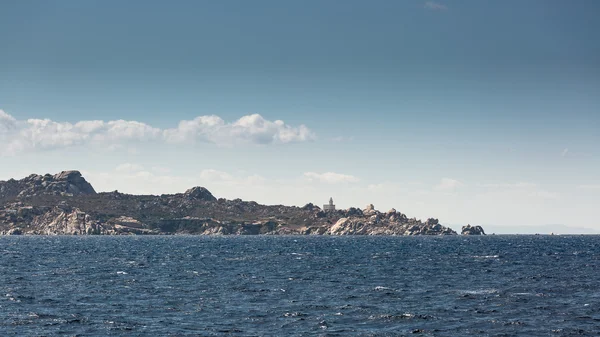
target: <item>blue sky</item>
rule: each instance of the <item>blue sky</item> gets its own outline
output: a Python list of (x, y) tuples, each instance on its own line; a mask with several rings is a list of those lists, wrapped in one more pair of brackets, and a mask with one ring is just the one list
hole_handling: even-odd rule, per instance
[[(332, 195), (341, 208), (372, 203), (379, 209), (396, 208), (414, 217), (437, 217), (445, 224), (479, 223), (498, 232), (517, 226), (545, 226), (550, 231), (558, 225), (600, 230), (594, 209), (600, 197), (600, 47), (597, 1), (343, 1), (87, 1), (22, 1), (2, 1), (0, 16), (0, 179), (70, 169), (81, 169), (98, 190), (119, 190), (135, 193), (172, 193), (200, 183), (219, 196), (286, 204), (323, 203)], [(187, 123), (201, 116), (219, 116)]]

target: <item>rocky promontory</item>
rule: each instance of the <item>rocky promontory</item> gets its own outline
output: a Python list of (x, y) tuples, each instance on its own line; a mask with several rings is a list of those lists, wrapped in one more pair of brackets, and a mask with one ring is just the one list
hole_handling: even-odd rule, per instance
[(418, 220), (393, 209), (380, 213), (372, 204), (362, 209), (352, 207), (344, 210), (324, 210), (310, 203), (302, 207), (277, 205), (262, 205), (252, 201), (217, 199), (207, 188), (195, 187), (183, 193), (158, 195), (133, 195), (114, 192), (97, 193), (78, 171), (65, 171), (57, 174), (32, 175), (20, 180), (0, 181), (0, 235), (109, 235), (142, 234), (168, 235), (173, 234), (222, 235), (280, 235), (285, 234), (308, 235), (457, 235), (455, 231), (440, 224), (438, 220), (431, 218), (425, 221)]

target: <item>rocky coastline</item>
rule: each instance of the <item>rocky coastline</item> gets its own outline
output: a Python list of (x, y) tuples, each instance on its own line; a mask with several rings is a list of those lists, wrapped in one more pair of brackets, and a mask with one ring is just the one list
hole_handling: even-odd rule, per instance
[[(54, 175), (32, 175), (20, 180), (0, 181), (0, 235), (174, 235), (181, 234), (204, 235), (458, 235), (455, 231), (440, 224), (437, 219), (417, 220), (393, 209), (380, 213), (372, 204), (363, 209), (355, 208), (340, 210), (326, 211), (310, 203), (302, 207), (277, 205), (261, 205), (252, 201), (218, 199), (204, 187), (194, 187), (184, 193), (159, 195), (131, 195), (117, 192), (97, 193), (78, 171), (64, 171)], [(466, 230), (464, 226), (461, 234), (475, 234), (476, 230)]]

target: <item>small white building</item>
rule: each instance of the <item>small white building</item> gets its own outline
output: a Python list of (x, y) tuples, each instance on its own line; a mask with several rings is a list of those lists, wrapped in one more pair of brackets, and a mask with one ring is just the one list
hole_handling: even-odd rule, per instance
[(333, 203), (333, 199), (331, 198), (330, 197), (329, 204), (327, 204), (323, 205), (323, 210), (326, 211), (335, 211), (336, 209), (334, 204)]

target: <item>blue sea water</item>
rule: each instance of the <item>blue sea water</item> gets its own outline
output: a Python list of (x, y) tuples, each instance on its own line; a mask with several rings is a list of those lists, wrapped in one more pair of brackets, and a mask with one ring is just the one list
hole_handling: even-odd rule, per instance
[(39, 237), (0, 237), (0, 336), (414, 336), (600, 336), (600, 236), (372, 237), (326, 237), (274, 236), (210, 237), (201, 236)]

